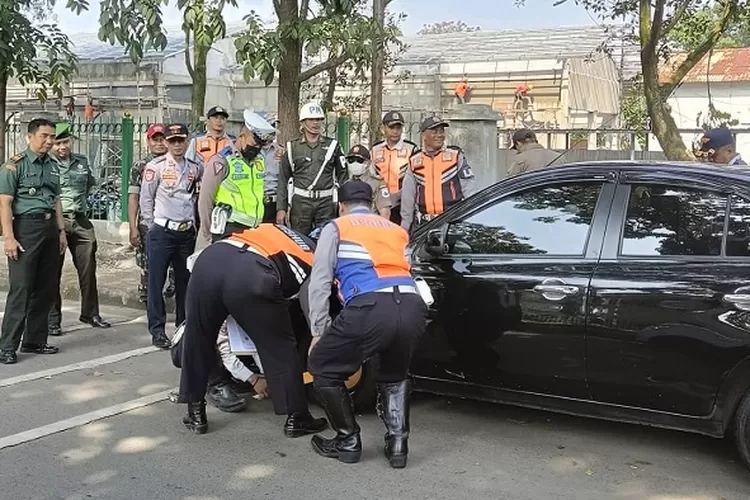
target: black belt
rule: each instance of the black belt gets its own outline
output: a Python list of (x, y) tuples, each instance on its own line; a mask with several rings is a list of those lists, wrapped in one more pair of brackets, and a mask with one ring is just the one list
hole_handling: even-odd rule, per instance
[(271, 195), (264, 195), (264, 204), (271, 203), (275, 203), (277, 200), (277, 195), (275, 194)]
[(52, 220), (54, 213), (52, 212), (38, 212), (36, 213), (31, 213), (15, 215), (14, 218), (18, 219), (41, 220)]
[(63, 215), (64, 218), (69, 219), (73, 219), (79, 216), (80, 216), (84, 215), (84, 212), (64, 212)]

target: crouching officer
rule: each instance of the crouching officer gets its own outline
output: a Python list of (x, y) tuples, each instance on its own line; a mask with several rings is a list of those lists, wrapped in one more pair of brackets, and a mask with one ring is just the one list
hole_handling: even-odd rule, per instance
[[(314, 386), (336, 435), (331, 439), (313, 436), (312, 446), (320, 455), (349, 463), (359, 462), (362, 450), (359, 427), (356, 423), (349, 394), (344, 383), (371, 356), (380, 353), (378, 381), (380, 414), (387, 430), (385, 437), (385, 454), (393, 468), (405, 468), (408, 452), (410, 384), (407, 375), (414, 347), (425, 329), (426, 307), (416, 288), (405, 253), (408, 240), (408, 234), (397, 225), (371, 212), (370, 205), (373, 194), (369, 185), (360, 181), (349, 181), (341, 187), (339, 196), (341, 216), (323, 228), (316, 249), (309, 289), (310, 323), (313, 337), (308, 369), (314, 378)], [(334, 278), (345, 307), (331, 324), (329, 315), (329, 299)]]
[(309, 234), (317, 225), (321, 225), (336, 217), (337, 189), (346, 179), (346, 166), (341, 149), (337, 141), (322, 135), (322, 128), (325, 115), (321, 107), (314, 103), (308, 103), (300, 110), (300, 120), (302, 127), (302, 137), (287, 143), (285, 154), (281, 162), (278, 181), (277, 212), (276, 223), (283, 224), (288, 220), (290, 228), (303, 234)]
[(435, 115), (425, 119), (420, 126), (423, 142), (423, 149), (415, 151), (410, 160), (410, 167), (404, 178), (402, 189), (401, 206), (401, 226), (408, 231), (413, 228), (411, 224), (418, 225), (439, 215), (456, 203), (472, 195), (477, 191), (475, 176), (466, 160), (464, 153), (458, 146), (445, 146), (445, 128), (450, 125)]
[(201, 234), (203, 240), (214, 241), (232, 233), (257, 226), (264, 219), (264, 179), (266, 174), (265, 161), (261, 151), (262, 141), (275, 132), (274, 128), (257, 114), (246, 109), (243, 115), (244, 125), (234, 145), (229, 145), (210, 158), (204, 172), (198, 201), (200, 218)]
[(208, 430), (204, 398), (209, 375), (220, 361), (216, 353), (218, 334), (223, 322), (231, 315), (256, 345), (266, 375), (275, 414), (288, 416), (284, 428), (287, 438), (323, 431), (327, 426), (326, 419), (315, 419), (309, 412), (303, 380), (303, 371), (289, 312), (289, 301), (297, 296), (311, 268), (314, 243), (307, 238), (283, 226), (263, 223), (256, 228), (235, 233), (205, 248), (196, 260), (188, 287), (187, 316), (182, 342), (181, 378), (178, 402), (189, 404), (183, 423), (189, 430), (201, 434)]
[[(81, 298), (81, 310), (79, 321), (98, 328), (108, 328), (112, 325), (100, 317), (96, 273), (96, 260), (97, 242), (94, 228), (86, 213), (88, 207), (87, 196), (96, 183), (87, 158), (82, 155), (72, 153), (71, 149), (73, 137), (69, 123), (57, 123), (56, 128), (56, 136), (50, 155), (58, 164), (61, 193), (60, 197), (63, 216), (65, 220), (65, 231), (69, 249), (78, 275)], [(49, 335), (61, 335), (62, 303), (60, 284), (65, 255), (61, 254), (56, 297), (48, 317)]]
[(370, 153), (366, 147), (361, 145), (355, 145), (349, 152), (346, 158), (349, 175), (349, 180), (360, 180), (368, 184), (371, 188), (373, 192), (373, 205), (377, 213), (389, 220), (391, 216), (392, 203), (389, 189), (385, 182), (370, 161)]

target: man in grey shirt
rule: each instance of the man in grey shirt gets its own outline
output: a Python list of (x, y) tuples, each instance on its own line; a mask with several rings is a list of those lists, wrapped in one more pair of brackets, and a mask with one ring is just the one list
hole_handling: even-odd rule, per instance
[[(194, 251), (196, 239), (195, 218), (196, 188), (203, 174), (202, 165), (185, 157), (188, 133), (187, 127), (182, 124), (173, 124), (166, 127), (165, 139), (168, 147), (167, 154), (152, 160), (145, 166), (139, 201), (142, 223), (148, 228), (147, 245), (149, 267), (148, 290), (162, 290), (166, 280), (169, 263), (173, 265), (175, 273), (176, 303), (176, 327), (185, 320), (185, 297), (189, 275), (186, 264), (188, 258)], [(151, 292), (147, 298), (148, 329), (152, 336), (153, 345), (167, 350), (171, 344), (165, 333), (166, 316), (163, 295)]]
[(545, 148), (538, 143), (536, 135), (532, 130), (526, 129), (522, 129), (515, 132), (512, 139), (513, 143), (511, 149), (517, 150), (518, 154), (512, 158), (513, 162), (510, 166), (507, 175), (509, 177), (523, 173), (545, 168), (551, 165), (560, 155), (554, 151)]

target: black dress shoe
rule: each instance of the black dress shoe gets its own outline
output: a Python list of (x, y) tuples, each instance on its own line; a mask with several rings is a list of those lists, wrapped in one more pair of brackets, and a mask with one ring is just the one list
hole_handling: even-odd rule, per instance
[(109, 322), (105, 321), (99, 315), (95, 315), (90, 318), (83, 317), (83, 316), (79, 317), (79, 321), (83, 323), (88, 324), (96, 328), (108, 328), (112, 325)]
[(206, 401), (198, 403), (188, 403), (187, 414), (182, 418), (183, 423), (188, 430), (197, 434), (206, 434), (208, 426), (206, 412)]
[(306, 413), (294, 413), (289, 415), (284, 426), (284, 432), (286, 437), (295, 438), (310, 434), (314, 434), (323, 431), (328, 427), (328, 421), (324, 418), (315, 418), (308, 412)]
[(24, 353), (45, 354), (55, 354), (59, 352), (59, 348), (46, 344), (39, 345), (35, 344), (22, 344), (20, 351)]
[(214, 386), (209, 386), (206, 396), (208, 402), (220, 410), (226, 412), (239, 412), (246, 408), (246, 400), (235, 394), (228, 383), (224, 382)]
[(13, 351), (7, 351), (3, 350), (5, 351), (0, 351), (0, 364), (15, 364), (17, 361), (17, 354)]
[(51, 336), (59, 336), (63, 335), (63, 333), (60, 326), (58, 325), (54, 325), (56, 326), (49, 326), (48, 329), (48, 334)]
[(167, 349), (171, 348), (171, 341), (163, 334), (162, 334), (152, 339), (152, 345), (162, 349)]

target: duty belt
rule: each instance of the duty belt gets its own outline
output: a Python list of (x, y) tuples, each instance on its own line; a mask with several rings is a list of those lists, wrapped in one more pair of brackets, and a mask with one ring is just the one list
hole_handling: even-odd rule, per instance
[(275, 203), (277, 200), (277, 195), (275, 194), (265, 194), (264, 197), (264, 204), (271, 203)]
[(12, 216), (16, 219), (26, 219), (47, 220), (51, 220), (53, 216), (53, 212), (38, 212), (34, 213), (30, 213), (17, 215)]
[(317, 199), (329, 197), (333, 196), (335, 191), (333, 188), (324, 190), (310, 190), (294, 187), (293, 190), (293, 194), (312, 199)]
[(391, 293), (396, 291), (396, 288), (400, 293), (409, 294), (418, 294), (418, 291), (416, 287), (411, 285), (398, 285), (383, 288), (382, 289), (374, 290), (375, 293)]
[(181, 232), (189, 230), (193, 227), (193, 221), (174, 221), (164, 218), (154, 218), (154, 223), (158, 225), (166, 228), (170, 230), (175, 231)]

